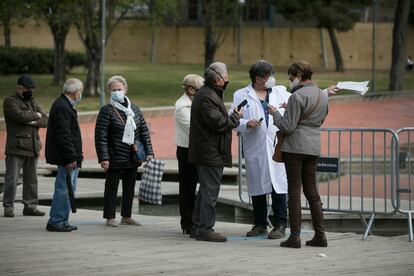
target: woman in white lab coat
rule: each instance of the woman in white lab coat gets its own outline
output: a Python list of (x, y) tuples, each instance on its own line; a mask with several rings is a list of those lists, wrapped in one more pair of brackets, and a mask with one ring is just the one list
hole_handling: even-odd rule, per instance
[(285, 168), (283, 163), (273, 162), (272, 157), (274, 150), (277, 128), (273, 123), (273, 117), (268, 115), (268, 105), (279, 107), (287, 102), (291, 94), (286, 91), (286, 87), (279, 85), (275, 87), (274, 70), (272, 65), (265, 61), (258, 61), (251, 66), (249, 72), (252, 83), (246, 87), (238, 90), (234, 94), (232, 109), (236, 107), (246, 99), (247, 103), (244, 107), (243, 117), (240, 121), (240, 126), (235, 130), (242, 135), (243, 147), (243, 155), (245, 159), (247, 179), (248, 192), (252, 199), (255, 219), (253, 228), (247, 234), (247, 236), (257, 236), (267, 234), (267, 203), (266, 194), (272, 194), (272, 205), (273, 215), (270, 219), (274, 227), (267, 237), (275, 239), (284, 237), (285, 233), (287, 214), (287, 205), (286, 201), (287, 187), (287, 182)]

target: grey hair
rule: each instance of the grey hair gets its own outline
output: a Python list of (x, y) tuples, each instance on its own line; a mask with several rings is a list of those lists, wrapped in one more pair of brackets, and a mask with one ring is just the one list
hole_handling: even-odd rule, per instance
[(125, 87), (126, 88), (128, 87), (127, 82), (125, 78), (121, 76), (112, 76), (108, 79), (107, 83), (107, 87), (109, 90), (110, 85), (116, 82), (118, 82), (122, 83)]
[(264, 60), (260, 60), (251, 65), (251, 66), (249, 70), (249, 73), (251, 81), (254, 84), (256, 80), (256, 76), (257, 76), (263, 79), (264, 78), (269, 75), (271, 75), (275, 73), (274, 66), (273, 68), (272, 64)]
[(205, 71), (204, 76), (206, 83), (214, 83), (218, 80), (222, 78), (223, 78), (224, 74), (227, 73), (227, 65), (221, 62), (215, 62), (211, 64), (210, 64), (208, 68)]
[(83, 85), (82, 81), (76, 78), (70, 78), (66, 80), (63, 86), (63, 90), (65, 94), (72, 94), (78, 91), (82, 91), (83, 89)]

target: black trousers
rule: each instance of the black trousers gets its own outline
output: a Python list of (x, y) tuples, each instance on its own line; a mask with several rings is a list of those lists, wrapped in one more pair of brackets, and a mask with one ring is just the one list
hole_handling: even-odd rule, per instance
[[(284, 226), (286, 229), (287, 223), (287, 194), (277, 194), (272, 186), (272, 192), (271, 196), (272, 200), (272, 207), (273, 215), (269, 216), (270, 221), (274, 227), (278, 225)], [(261, 195), (251, 196), (252, 200), (253, 208), (255, 219), (254, 223), (256, 227), (257, 226), (266, 227), (268, 223), (267, 222), (267, 208), (268, 204), (267, 201), (266, 194)]]
[(122, 201), (121, 216), (127, 218), (131, 217), (132, 205), (134, 194), (135, 185), (137, 173), (137, 167), (130, 168), (112, 168), (108, 169), (106, 176), (104, 198), (104, 213), (103, 217), (106, 219), (111, 219), (115, 218), (117, 195), (119, 180), (122, 179)]
[(188, 148), (181, 147), (177, 146), (176, 157), (177, 155), (179, 174), (179, 207), (181, 219), (181, 229), (186, 230), (190, 230), (192, 226), (192, 217), (196, 195), (195, 196), (196, 187), (198, 180), (198, 175), (196, 166), (188, 162)]

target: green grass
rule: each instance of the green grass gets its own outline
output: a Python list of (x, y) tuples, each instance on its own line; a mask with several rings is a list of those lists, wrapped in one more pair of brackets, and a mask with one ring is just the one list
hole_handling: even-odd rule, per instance
[[(203, 74), (203, 65), (171, 64), (147, 64), (125, 63), (115, 63), (106, 65), (106, 79), (112, 75), (122, 75), (128, 80), (128, 96), (137, 104), (142, 107), (159, 106), (166, 106), (173, 105), (178, 97), (183, 93), (181, 86), (181, 82), (184, 76), (190, 73)], [(339, 81), (347, 80), (360, 81), (371, 79), (371, 70), (349, 70), (344, 73), (320, 70), (315, 70), (313, 78), (320, 87), (324, 88)], [(32, 75), (37, 85), (34, 95), (45, 112), (48, 112), (53, 101), (60, 93), (62, 89), (61, 86), (54, 86), (50, 84), (52, 79), (52, 75)], [(230, 83), (225, 93), (225, 101), (232, 101), (232, 95), (235, 90), (245, 86), (249, 83), (248, 66), (229, 66), (229, 73)], [(0, 78), (0, 96), (1, 102), (7, 96), (15, 93), (17, 75), (2, 75)], [(98, 110), (99, 106), (99, 101), (98, 97), (88, 97), (84, 96), (81, 102), (76, 108), (80, 111)], [(388, 84), (388, 71), (379, 70), (376, 77), (377, 81), (376, 86), (378, 91), (382, 91), (387, 90)], [(288, 86), (289, 83), (286, 74), (287, 68), (277, 68), (276, 73), (277, 83)], [(405, 73), (404, 89), (409, 89), (414, 90), (414, 72)], [(84, 81), (86, 77), (86, 71), (82, 68), (78, 68), (66, 77), (77, 77)], [(1, 117), (3, 114), (3, 110), (1, 105), (0, 110)]]

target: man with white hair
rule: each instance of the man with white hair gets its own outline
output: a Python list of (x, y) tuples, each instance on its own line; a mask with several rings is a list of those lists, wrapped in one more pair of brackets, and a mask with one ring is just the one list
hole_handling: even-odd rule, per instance
[(46, 161), (50, 164), (57, 165), (58, 169), (55, 184), (55, 188), (50, 213), (50, 217), (46, 229), (53, 232), (69, 232), (78, 228), (76, 226), (72, 226), (68, 223), (70, 208), (66, 177), (70, 172), (72, 181), (73, 191), (76, 191), (78, 173), (83, 159), (82, 150), (82, 142), (80, 129), (77, 117), (77, 113), (75, 106), (81, 99), (83, 88), (82, 82), (79, 79), (71, 78), (64, 83), (63, 92), (55, 101), (52, 105), (50, 112), (46, 137)]
[(204, 72), (205, 84), (198, 91), (195, 95), (192, 103), (190, 125), (189, 156), (189, 162), (196, 165), (200, 183), (199, 191), (196, 200), (193, 215), (193, 227), (189, 236), (201, 241), (222, 242), (228, 241), (226, 237), (214, 231), (216, 213), (215, 209), (220, 188), (221, 180), (224, 166), (232, 167), (231, 149), (232, 129), (239, 125), (239, 120), (243, 113), (236, 108), (229, 116), (223, 101), (223, 94), (228, 82), (227, 68), (225, 64), (220, 62), (214, 62)]

